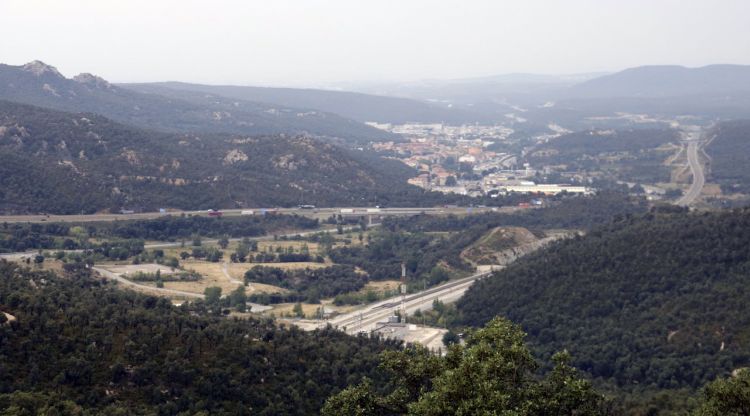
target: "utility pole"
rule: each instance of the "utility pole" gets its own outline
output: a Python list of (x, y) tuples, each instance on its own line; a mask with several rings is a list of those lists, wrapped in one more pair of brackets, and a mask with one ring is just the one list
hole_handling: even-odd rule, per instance
[(402, 262), (401, 267), (402, 272), (401, 275), (401, 310), (402, 322), (406, 324), (406, 310), (405, 306), (406, 284), (406, 272), (405, 263)]
[[(426, 317), (424, 313), (422, 313), (423, 322), (423, 326), (427, 325), (426, 324)], [(423, 291), (426, 291), (426, 279), (424, 279), (423, 282)]]

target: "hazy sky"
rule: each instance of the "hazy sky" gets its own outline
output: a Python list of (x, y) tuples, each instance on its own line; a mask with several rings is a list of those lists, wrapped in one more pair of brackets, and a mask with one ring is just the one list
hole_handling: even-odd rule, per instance
[(750, 0), (395, 0), (269, 0), (265, 1), (193, 0), (0, 0), (0, 62), (17, 65), (37, 58), (55, 66), (66, 76), (88, 71), (116, 82), (174, 80), (213, 83), (296, 85), (317, 85), (337, 81), (384, 80), (415, 80), (429, 78), (455, 78), (519, 72), (552, 74), (617, 70), (645, 64), (674, 64), (697, 66), (713, 63), (750, 64)]

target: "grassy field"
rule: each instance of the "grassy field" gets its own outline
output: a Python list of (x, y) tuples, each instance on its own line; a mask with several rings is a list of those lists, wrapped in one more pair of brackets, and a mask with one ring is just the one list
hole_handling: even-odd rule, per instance
[(387, 291), (394, 291), (398, 290), (399, 285), (401, 281), (395, 280), (384, 280), (382, 281), (371, 281), (366, 284), (365, 287), (360, 290), (360, 293), (366, 293), (369, 291), (373, 291), (379, 293), (383, 293)]
[[(273, 315), (277, 317), (282, 316), (287, 316), (293, 314), (294, 303), (284, 303), (282, 304), (273, 305), (274, 309), (264, 312), (264, 315)], [(318, 309), (324, 306), (323, 304), (308, 304), (305, 303), (301, 304), (304, 315), (309, 318), (314, 318)]]
[[(244, 272), (257, 264), (251, 263), (227, 264), (227, 275), (225, 272), (223, 263), (214, 263), (202, 261), (186, 260), (182, 264), (186, 270), (193, 270), (204, 276), (201, 280), (193, 282), (165, 282), (165, 288), (181, 290), (196, 293), (203, 293), (205, 288), (214, 286), (221, 287), (224, 294), (228, 293), (236, 289), (244, 279)], [(265, 293), (285, 292), (284, 289), (274, 286), (262, 284), (253, 284), (246, 289), (250, 293), (254, 292)]]

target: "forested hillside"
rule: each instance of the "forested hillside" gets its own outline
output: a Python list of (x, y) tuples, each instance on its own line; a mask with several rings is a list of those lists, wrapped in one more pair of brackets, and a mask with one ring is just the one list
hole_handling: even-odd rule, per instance
[(90, 213), (107, 209), (153, 210), (162, 207), (198, 209), (256, 206), (291, 206), (303, 203), (323, 206), (352, 205), (419, 204), (419, 201), (435, 202), (434, 198), (418, 188), (405, 184), (412, 170), (398, 161), (384, 159), (359, 151), (346, 149), (305, 136), (266, 136), (254, 137), (227, 135), (172, 134), (142, 130), (119, 124), (97, 115), (64, 113), (26, 105), (0, 101), (0, 211), (9, 212)]
[(618, 217), (646, 212), (647, 208), (644, 199), (631, 197), (623, 193), (608, 191), (603, 191), (591, 197), (566, 196), (551, 200), (548, 206), (536, 209), (527, 209), (512, 213), (492, 213), (461, 216), (450, 215), (446, 216), (422, 215), (411, 218), (388, 218), (383, 221), (383, 228), (393, 231), (402, 230), (428, 232), (460, 231), (476, 226), (482, 226), (486, 230), (501, 226), (518, 226), (534, 230), (553, 229), (587, 229), (608, 223)]
[(603, 178), (633, 182), (668, 182), (670, 178), (670, 169), (663, 163), (676, 149), (666, 145), (679, 143), (679, 134), (678, 130), (660, 129), (633, 129), (631, 130), (589, 130), (567, 134), (551, 140), (537, 148), (529, 157), (531, 163), (545, 165), (566, 165), (566, 170), (588, 172)]
[[(167, 300), (120, 290), (80, 274), (59, 278), (47, 272), (35, 272), (0, 260), (0, 362), (0, 363), (0, 413), (11, 415), (178, 415), (233, 415), (317, 414), (326, 397), (366, 376), (380, 382), (384, 378), (376, 369), (380, 352), (398, 344), (361, 337), (356, 338), (331, 330), (307, 332), (253, 319), (239, 320), (217, 316), (217, 306), (200, 302), (176, 308)], [(10, 314), (14, 319), (8, 320), (4, 313)]]
[(711, 158), (711, 179), (719, 183), (724, 193), (739, 193), (750, 194), (750, 121), (721, 122), (708, 134), (715, 136), (706, 147), (706, 151)]
[(474, 285), (457, 304), (461, 322), (468, 325), (482, 325), (498, 314), (520, 324), (528, 333), (533, 348), (547, 359), (556, 350), (567, 349), (573, 356), (573, 363), (599, 381), (636, 394), (650, 395), (664, 389), (693, 389), (750, 363), (750, 316), (746, 312), (750, 297), (747, 287), (750, 276), (750, 209), (712, 213), (655, 213), (621, 218), (610, 225), (596, 228), (585, 236), (561, 242), (523, 258), (495, 275)]
[(145, 128), (176, 132), (215, 132), (258, 135), (289, 134), (307, 134), (345, 139), (351, 142), (377, 140), (391, 137), (391, 135), (361, 123), (324, 111), (313, 111), (294, 105), (270, 104), (215, 96), (207, 97), (203, 94), (172, 97), (143, 93), (119, 87), (91, 74), (81, 74), (71, 79), (66, 78), (53, 67), (38, 61), (34, 61), (22, 66), (0, 65), (0, 98), (64, 111), (96, 113), (120, 122), (136, 125)]

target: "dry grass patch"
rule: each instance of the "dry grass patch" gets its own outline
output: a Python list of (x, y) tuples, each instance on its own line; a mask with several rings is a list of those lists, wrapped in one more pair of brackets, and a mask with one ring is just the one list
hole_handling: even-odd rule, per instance
[(289, 290), (276, 286), (267, 284), (259, 283), (249, 283), (246, 289), (247, 294), (258, 293), (287, 293)]
[(394, 291), (398, 289), (400, 281), (396, 280), (385, 280), (381, 281), (371, 281), (366, 284), (359, 292), (365, 293), (368, 291), (373, 291), (377, 292), (382, 293), (386, 291)]
[[(263, 314), (268, 315), (273, 314), (278, 317), (278, 316), (294, 314), (293, 310), (295, 303), (284, 303), (282, 304), (273, 305), (273, 309), (264, 312)], [(321, 304), (308, 304), (305, 303), (301, 304), (303, 312), (305, 317), (314, 318), (319, 307), (320, 308), (324, 306)]]
[(167, 288), (202, 294), (204, 293), (205, 288), (214, 286), (221, 287), (223, 295), (229, 293), (237, 288), (240, 284), (232, 282), (224, 273), (222, 263), (213, 263), (187, 260), (182, 263), (183, 267), (187, 270), (194, 270), (203, 276), (201, 280), (193, 282), (165, 282), (163, 287)]

